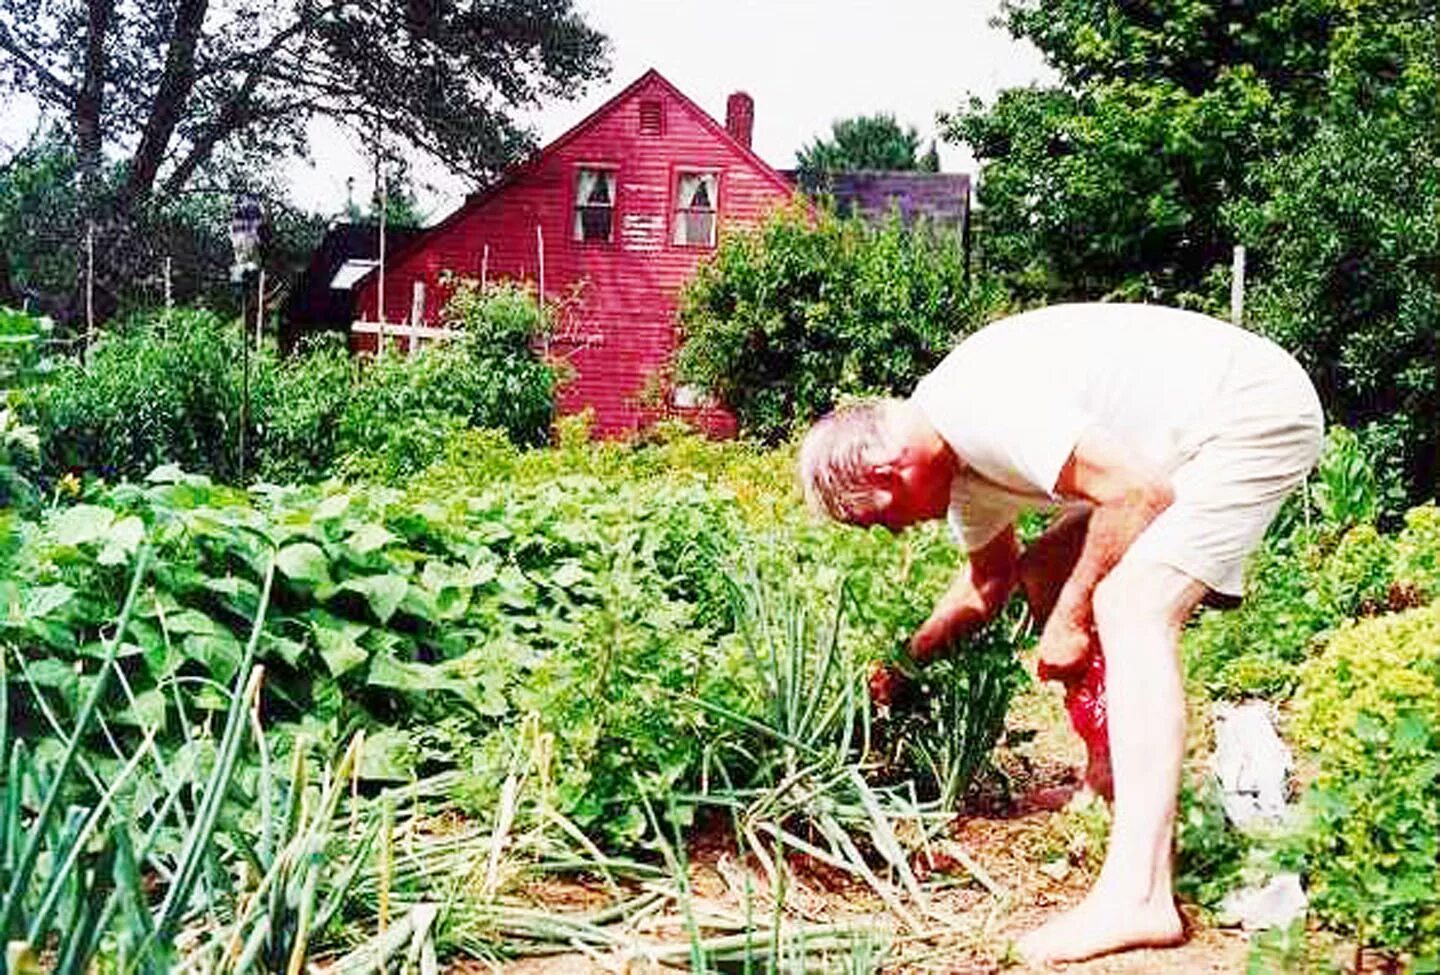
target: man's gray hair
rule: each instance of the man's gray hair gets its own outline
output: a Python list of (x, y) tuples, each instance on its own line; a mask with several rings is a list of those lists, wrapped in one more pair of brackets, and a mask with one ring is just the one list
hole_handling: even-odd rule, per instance
[(801, 444), (798, 465), (806, 501), (813, 510), (847, 522), (867, 512), (873, 503), (875, 489), (870, 476), (873, 466), (894, 460), (897, 453), (888, 421), (888, 412), (894, 400), (878, 399), (848, 404), (823, 417), (808, 432)]

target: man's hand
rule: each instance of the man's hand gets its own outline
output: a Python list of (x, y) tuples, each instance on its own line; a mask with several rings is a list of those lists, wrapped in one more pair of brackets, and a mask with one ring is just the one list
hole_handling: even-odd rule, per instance
[(1073, 617), (1056, 614), (1047, 621), (1038, 644), (1039, 665), (1043, 680), (1047, 674), (1063, 680), (1065, 675), (1080, 668), (1098, 648), (1098, 639), (1092, 622), (1077, 620)]

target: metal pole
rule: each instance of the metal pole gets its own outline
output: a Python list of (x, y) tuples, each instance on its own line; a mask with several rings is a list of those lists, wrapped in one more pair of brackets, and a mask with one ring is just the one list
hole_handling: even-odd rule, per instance
[(377, 135), (377, 158), (376, 169), (379, 197), (378, 252), (378, 281), (379, 325), (377, 357), (384, 357), (386, 312), (385, 303), (386, 239), (388, 201), (387, 180), (384, 173), (379, 140)]
[(249, 419), (249, 368), (248, 313), (248, 280), (242, 277), (241, 290), (241, 316), (242, 376), (242, 397), (240, 407), (239, 450), (238, 465), (238, 481), (243, 486), (245, 482), (245, 475), (247, 444), (247, 431)]

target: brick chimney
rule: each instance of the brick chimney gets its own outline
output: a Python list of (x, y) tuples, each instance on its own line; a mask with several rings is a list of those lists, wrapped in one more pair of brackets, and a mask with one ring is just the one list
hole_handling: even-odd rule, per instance
[(731, 136), (745, 148), (751, 148), (754, 116), (754, 103), (752, 97), (743, 92), (735, 92), (728, 97), (725, 127)]

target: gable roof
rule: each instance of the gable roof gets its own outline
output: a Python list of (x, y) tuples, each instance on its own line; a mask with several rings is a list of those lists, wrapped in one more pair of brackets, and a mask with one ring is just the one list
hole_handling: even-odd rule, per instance
[[(788, 196), (795, 192), (795, 186), (748, 147), (735, 139), (725, 127), (654, 69), (650, 68), (600, 107), (526, 160), (507, 169), (495, 183), (481, 191), (469, 195), (462, 204), (435, 225), (426, 229), (397, 249), (387, 264), (396, 265), (424, 246), (432, 236), (443, 232), (518, 181), (536, 170), (544, 159), (586, 132), (641, 88), (652, 83), (658, 84), (697, 119), (713, 135), (738, 152), (780, 191)], [(362, 287), (377, 272), (376, 268), (357, 281), (355, 287)]]

